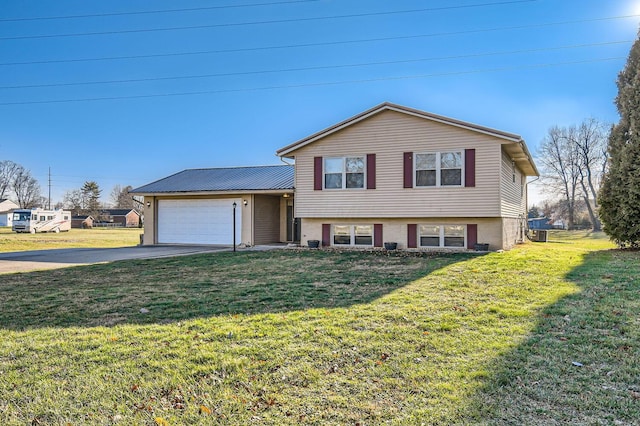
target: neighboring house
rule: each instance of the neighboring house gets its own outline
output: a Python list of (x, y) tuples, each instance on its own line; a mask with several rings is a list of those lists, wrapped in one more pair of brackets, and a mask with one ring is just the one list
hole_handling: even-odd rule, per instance
[(143, 195), (145, 202), (145, 213), (144, 244), (176, 243), (181, 244), (232, 244), (234, 240), (233, 230), (235, 221), (235, 240), (237, 244), (254, 245), (296, 240), (293, 217), (293, 165), (265, 166), (186, 170), (131, 191), (132, 194)]
[[(272, 242), (320, 240), (324, 246), (382, 247), (383, 242), (394, 242), (401, 248), (473, 249), (478, 244), (489, 244), (490, 249), (506, 249), (523, 240), (526, 226), (527, 176), (537, 176), (538, 172), (524, 141), (517, 135), (389, 103), (384, 103), (276, 151), (279, 157), (295, 160), (295, 166), (270, 166), (258, 168), (187, 170), (130, 192), (145, 196), (146, 211), (145, 244), (198, 242), (229, 244), (233, 200), (240, 210), (238, 241), (251, 245)], [(274, 185), (260, 174), (258, 170), (281, 171), (289, 174), (286, 181)]]
[(553, 229), (554, 227), (552, 223), (551, 224), (551, 219), (545, 217), (541, 217), (539, 218), (530, 218), (528, 219), (528, 223), (529, 229), (536, 230), (544, 230)]
[(8, 226), (8, 227), (12, 226), (12, 222), (13, 210), (19, 208), (19, 205), (7, 199), (0, 199), (0, 226)]
[(72, 216), (71, 221), (71, 227), (81, 229), (89, 229), (93, 227), (94, 219), (91, 215), (77, 215), (76, 216)]
[(104, 209), (100, 211), (97, 222), (111, 224), (114, 226), (123, 227), (139, 227), (140, 223), (140, 215), (135, 209)]

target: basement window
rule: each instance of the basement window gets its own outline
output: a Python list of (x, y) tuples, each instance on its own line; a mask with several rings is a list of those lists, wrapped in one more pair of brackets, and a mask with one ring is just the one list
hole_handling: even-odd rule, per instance
[(333, 225), (332, 230), (332, 241), (335, 246), (373, 246), (373, 225)]
[(419, 225), (419, 241), (420, 247), (427, 247), (456, 248), (462, 248), (466, 247), (465, 240), (466, 226), (462, 225)]

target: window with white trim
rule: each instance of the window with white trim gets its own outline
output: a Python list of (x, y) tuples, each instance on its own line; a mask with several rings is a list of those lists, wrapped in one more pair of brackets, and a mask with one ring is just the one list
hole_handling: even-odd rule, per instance
[(332, 239), (333, 245), (340, 246), (373, 246), (373, 225), (333, 225), (332, 230)]
[(463, 186), (464, 155), (462, 151), (451, 151), (449, 152), (419, 153), (415, 154), (415, 187), (442, 186)]
[(366, 160), (364, 156), (351, 156), (347, 157), (330, 157), (324, 158), (324, 189), (363, 189), (365, 186), (365, 168)]
[(465, 237), (466, 235), (466, 225), (420, 225), (418, 230), (419, 234), (419, 246), (424, 247), (462, 248), (466, 247)]

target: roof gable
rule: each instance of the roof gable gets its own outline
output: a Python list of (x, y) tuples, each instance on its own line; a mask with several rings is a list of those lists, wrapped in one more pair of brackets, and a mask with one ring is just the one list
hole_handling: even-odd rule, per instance
[(130, 191), (130, 193), (139, 194), (201, 192), (257, 191), (282, 190), (292, 190), (294, 186), (294, 176), (293, 165), (273, 165), (270, 166), (236, 167), (226, 168), (188, 169)]
[(522, 137), (518, 135), (439, 115), (391, 103), (386, 102), (372, 108), (309, 136), (284, 147), (275, 152), (277, 156), (292, 158), (295, 151), (355, 124), (364, 121), (385, 111), (393, 111), (467, 130), (491, 136), (502, 140), (503, 144), (514, 146), (507, 150), (511, 154), (519, 154), (519, 159), (518, 163), (519, 167), (529, 175), (538, 175), (537, 169)]
[(15, 209), (19, 208), (19, 205), (8, 199), (0, 199), (0, 212), (8, 212)]

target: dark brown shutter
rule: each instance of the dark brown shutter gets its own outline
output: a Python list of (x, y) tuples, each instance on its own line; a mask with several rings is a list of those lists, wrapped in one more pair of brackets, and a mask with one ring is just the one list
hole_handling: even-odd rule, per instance
[(376, 189), (376, 154), (367, 154), (367, 159), (366, 157), (367, 164), (366, 168), (367, 176), (366, 181), (367, 179), (366, 188), (369, 189)]
[(475, 149), (466, 149), (465, 152), (465, 187), (475, 187)]
[(322, 246), (330, 246), (331, 244), (331, 240), (330, 242), (331, 236), (331, 225), (329, 224), (323, 224), (322, 227)]
[(467, 248), (470, 249), (474, 249), (476, 244), (477, 244), (477, 224), (467, 224)]
[(413, 188), (413, 152), (404, 152), (404, 165), (403, 169), (404, 175), (404, 188)]
[(417, 224), (408, 224), (407, 227), (407, 247), (410, 248), (417, 248)]
[(374, 247), (382, 247), (383, 245), (383, 224), (374, 224), (374, 236), (373, 234)]
[(314, 157), (314, 190), (323, 190), (323, 157)]

